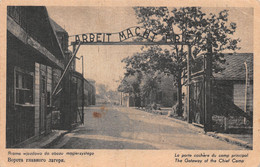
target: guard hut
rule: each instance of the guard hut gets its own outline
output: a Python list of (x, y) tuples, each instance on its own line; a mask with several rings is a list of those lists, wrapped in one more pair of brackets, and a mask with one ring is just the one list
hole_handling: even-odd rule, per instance
[(36, 7), (30, 6), (7, 6), (7, 72), (6, 117), (6, 147), (15, 147), (23, 142), (40, 137), (40, 136), (49, 133), (51, 130), (52, 105), (53, 69), (58, 69), (63, 70), (64, 66), (63, 62), (64, 56), (55, 32), (52, 27), (46, 8), (41, 6)]

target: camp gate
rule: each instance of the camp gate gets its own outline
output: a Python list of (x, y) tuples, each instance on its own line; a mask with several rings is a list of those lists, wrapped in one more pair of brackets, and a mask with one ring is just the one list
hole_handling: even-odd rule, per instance
[[(192, 45), (189, 43), (192, 37), (181, 34), (173, 34), (159, 35), (148, 29), (141, 27), (137, 26), (135, 27), (131, 27), (120, 32), (114, 33), (88, 33), (76, 35), (72, 35), (75, 37), (75, 41), (70, 43), (73, 47), (73, 53), (65, 69), (52, 94), (52, 97), (56, 95), (58, 86), (59, 86), (74, 58), (75, 58), (78, 51), (81, 45), (184, 45), (188, 46), (187, 62), (187, 87), (186, 108), (188, 120), (189, 123), (195, 123), (199, 124), (203, 126), (205, 131), (212, 131), (212, 119), (211, 100), (211, 86), (212, 64), (212, 46), (208, 45), (207, 51), (208, 51), (207, 55), (204, 59), (203, 64), (203, 70), (199, 71), (195, 73), (191, 74), (190, 63)], [(82, 108), (82, 113), (78, 113), (82, 119), (82, 123), (84, 123), (84, 111)], [(138, 40), (127, 41), (131, 37), (136, 37), (140, 39)], [(208, 35), (208, 43), (210, 43), (210, 38)], [(144, 38), (147, 41), (143, 41)]]

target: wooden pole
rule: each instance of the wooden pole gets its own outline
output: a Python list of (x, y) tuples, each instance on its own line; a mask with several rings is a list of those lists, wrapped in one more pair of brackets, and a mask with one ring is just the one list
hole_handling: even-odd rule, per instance
[(206, 70), (205, 87), (205, 121), (204, 128), (205, 132), (211, 131), (212, 129), (212, 115), (213, 115), (211, 107), (211, 95), (212, 97), (211, 90), (211, 86), (212, 68), (212, 37), (210, 33), (208, 34), (207, 45), (207, 53), (208, 51), (206, 58)]
[(69, 68), (69, 66), (70, 66), (78, 51), (80, 47), (81, 43), (79, 43), (77, 48), (78, 49), (74, 50), (74, 45), (73, 48), (73, 54), (70, 59), (62, 75), (54, 89), (52, 93), (52, 96), (54, 96), (57, 90), (57, 89), (61, 83), (61, 82)]

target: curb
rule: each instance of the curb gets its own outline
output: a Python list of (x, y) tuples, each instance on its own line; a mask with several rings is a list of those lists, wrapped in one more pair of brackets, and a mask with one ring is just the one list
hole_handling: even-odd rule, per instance
[[(210, 136), (220, 140), (224, 141), (241, 146), (248, 149), (253, 149), (253, 145), (245, 141), (235, 138), (228, 136), (227, 135), (214, 132), (205, 132), (203, 128), (199, 126), (192, 124), (188, 123), (188, 122), (177, 119), (173, 117), (169, 117), (166, 115), (158, 115), (163, 117), (165, 117), (164, 118), (172, 120), (176, 122), (187, 126), (187, 127), (200, 133), (202, 133), (208, 136)], [(137, 109), (137, 110), (142, 111), (144, 110), (141, 110)], [(155, 113), (150, 113), (153, 114)], [(159, 114), (154, 114), (157, 115)]]
[(52, 145), (58, 141), (65, 135), (71, 131), (69, 130), (62, 132), (54, 139), (48, 143), (47, 143), (44, 145), (39, 148), (48, 148), (52, 146)]
[(72, 127), (68, 130), (57, 130), (60, 131), (60, 134), (55, 138), (48, 143), (47, 143), (39, 148), (48, 148), (52, 146), (53, 145), (58, 141), (64, 136), (72, 131), (77, 127), (79, 126), (77, 125), (76, 125)]
[(189, 128), (196, 131), (200, 133), (202, 133), (206, 134), (203, 129), (203, 128), (193, 124), (191, 124), (185, 121), (177, 119), (173, 117), (170, 117), (166, 115), (165, 114), (164, 118), (175, 121), (175, 122), (188, 126), (188, 128)]
[(253, 145), (245, 141), (238, 139), (222, 134), (221, 134), (214, 132), (207, 132), (206, 134), (209, 136), (219, 139), (223, 141), (225, 141), (241, 146), (251, 150), (253, 149)]
[(53, 131), (49, 133), (46, 135), (40, 136), (36, 136), (29, 139), (21, 143), (15, 147), (13, 148), (25, 148), (32, 149), (43, 148), (47, 148), (53, 144), (55, 142), (61, 138), (61, 137), (70, 132), (71, 131), (65, 130), (53, 130)]
[(228, 142), (244, 147), (248, 149), (253, 149), (253, 148), (252, 144), (249, 143), (245, 141), (235, 138), (228, 136), (227, 135), (214, 132), (205, 132), (202, 127), (197, 126), (178, 119), (171, 117), (167, 117), (170, 119), (174, 120), (176, 122), (184, 124), (188, 124), (188, 127), (191, 129), (198, 131), (200, 133), (204, 133), (205, 135), (213, 137), (220, 140)]
[(171, 120), (184, 125), (188, 126), (188, 128), (192, 129), (200, 133), (202, 133), (206, 134), (202, 128), (198, 126), (194, 125), (182, 120), (177, 119), (173, 117), (170, 117), (166, 115), (160, 115), (155, 113), (149, 112), (147, 112), (144, 110), (139, 109), (135, 108), (136, 110), (141, 111), (148, 113), (152, 115), (156, 115), (160, 116), (169, 120)]

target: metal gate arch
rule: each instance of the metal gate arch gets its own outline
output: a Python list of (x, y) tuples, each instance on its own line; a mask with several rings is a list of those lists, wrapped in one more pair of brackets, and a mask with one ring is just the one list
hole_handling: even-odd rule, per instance
[[(166, 34), (161, 38), (157, 38), (158, 34), (157, 34), (150, 30), (142, 27), (135, 26), (116, 33), (89, 33), (74, 35), (71, 37), (75, 37), (75, 41), (71, 42), (71, 44), (73, 47), (73, 53), (59, 81), (54, 90), (52, 95), (55, 96), (57, 91), (57, 89), (73, 61), (81, 45), (176, 45), (184, 45), (188, 46), (187, 63), (187, 102), (187, 108), (188, 122), (192, 124), (192, 122), (204, 125), (204, 130), (208, 132), (211, 128), (211, 122), (210, 103), (209, 99), (210, 99), (211, 76), (212, 52), (212, 47), (210, 44), (210, 35), (208, 38), (208, 44), (206, 60), (204, 60), (204, 67), (203, 71), (198, 72), (194, 74), (191, 74), (190, 61), (192, 57), (192, 46), (190, 40), (196, 35), (190, 36), (183, 34)], [(139, 40), (128, 41), (128, 39), (134, 37), (139, 37), (143, 39)], [(111, 41), (112, 37), (117, 35), (117, 39), (115, 41)], [(147, 41), (142, 41), (144, 38)], [(198, 77), (201, 79), (194, 79)], [(79, 117), (84, 114), (83, 112)], [(161, 39), (159, 41), (156, 39)]]

